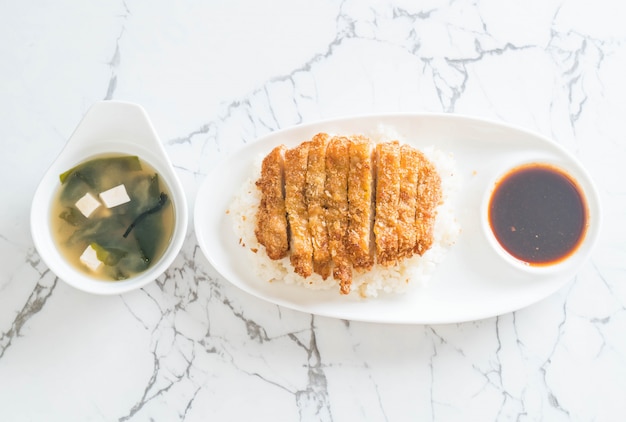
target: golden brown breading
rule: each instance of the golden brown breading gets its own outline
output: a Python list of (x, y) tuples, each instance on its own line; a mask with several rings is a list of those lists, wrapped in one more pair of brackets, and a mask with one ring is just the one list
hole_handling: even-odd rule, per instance
[(374, 263), (374, 247), (372, 227), (374, 219), (375, 188), (374, 183), (373, 144), (368, 138), (361, 136), (352, 136), (350, 140), (349, 152), (350, 160), (350, 165), (348, 178), (349, 226), (347, 240), (347, 250), (354, 268), (358, 270), (370, 270)]
[(288, 219), (290, 235), (290, 260), (295, 272), (303, 277), (311, 276), (313, 270), (312, 261), (313, 250), (308, 228), (308, 213), (304, 193), (310, 142), (303, 142), (298, 146), (285, 152), (284, 170), (285, 178), (285, 202)]
[(422, 152), (418, 152), (419, 162), (417, 207), (416, 214), (417, 244), (416, 242), (415, 252), (422, 256), (432, 246), (433, 240), (433, 233), (436, 215), (436, 208), (442, 201), (441, 178), (433, 164), (427, 158)]
[(377, 144), (376, 149), (376, 201), (374, 229), (376, 248), (376, 258), (378, 263), (384, 266), (389, 266), (396, 263), (398, 255), (398, 236), (396, 226), (398, 219), (398, 207), (400, 192), (400, 146), (398, 141), (390, 141)]
[(312, 138), (309, 148), (307, 171), (305, 179), (305, 196), (307, 205), (309, 234), (310, 234), (313, 248), (313, 270), (325, 280), (331, 274), (331, 257), (328, 242), (328, 233), (325, 212), (327, 199), (325, 194), (326, 172), (326, 152), (329, 136), (325, 133), (319, 133)]
[(324, 280), (331, 275), (338, 283), (342, 294), (351, 293), (354, 270), (358, 272), (369, 271), (376, 263), (388, 267), (415, 254), (423, 255), (432, 246), (437, 208), (442, 202), (441, 179), (435, 167), (421, 151), (408, 145), (402, 145), (396, 140), (376, 144), (364, 136), (331, 136), (320, 132), (311, 139), (289, 149), (282, 145), (273, 149), (263, 160), (260, 178), (255, 182), (261, 193), (255, 229), (255, 234), (260, 244), (264, 245), (269, 259), (279, 259), (289, 256), (294, 272), (305, 278), (317, 272)]
[(326, 219), (329, 237), (329, 247), (333, 263), (333, 278), (339, 281), (341, 294), (346, 294), (350, 292), (352, 277), (352, 268), (349, 254), (346, 249), (346, 239), (349, 221), (348, 206), (348, 177), (350, 165), (349, 152), (350, 141), (346, 138), (334, 136), (330, 141), (326, 151), (326, 190), (327, 200)]
[(283, 187), (284, 183), (284, 166), (283, 156), (285, 148), (282, 144), (274, 149), (263, 159), (260, 179), (255, 183), (261, 192), (261, 199), (257, 215), (257, 223), (255, 229), (255, 234), (260, 244), (265, 246), (268, 257), (274, 260), (280, 259), (286, 256), (289, 248), (287, 230), (287, 222)]
[(397, 232), (398, 236), (398, 258), (407, 258), (413, 255), (417, 239), (416, 214), (419, 166), (420, 162), (417, 150), (409, 145), (404, 143), (400, 150), (400, 190), (398, 208)]

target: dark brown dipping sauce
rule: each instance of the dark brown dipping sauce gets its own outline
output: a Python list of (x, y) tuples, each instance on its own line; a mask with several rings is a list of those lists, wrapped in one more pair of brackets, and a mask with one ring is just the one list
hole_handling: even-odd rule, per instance
[(588, 216), (586, 203), (582, 193), (576, 182), (561, 170), (551, 166), (542, 164), (529, 164), (512, 170), (498, 182), (490, 200), (488, 214), (490, 225), (497, 240), (506, 251), (516, 258), (531, 265), (540, 266), (556, 263), (568, 257), (577, 249), (583, 238), (587, 226)]

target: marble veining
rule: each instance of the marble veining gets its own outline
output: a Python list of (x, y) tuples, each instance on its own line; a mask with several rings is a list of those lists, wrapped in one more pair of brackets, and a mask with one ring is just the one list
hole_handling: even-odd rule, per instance
[[(587, 2), (551, 0), (546, 2), (432, 1), (415, 3), (399, 1), (252, 2), (248, 1), (173, 4), (129, 1), (103, 3), (7, 3), (0, 6), (2, 65), (0, 69), (2, 166), (3, 198), (0, 220), (0, 420), (12, 421), (276, 420), (280, 421), (415, 420), (618, 421), (626, 412), (626, 294), (624, 161), (626, 156), (623, 128), (626, 54), (623, 3), (613, 0)], [(146, 108), (180, 177), (193, 210), (194, 197), (207, 172), (230, 153), (275, 130), (319, 119), (374, 112), (425, 111), (468, 114), (522, 126), (550, 137), (577, 156), (596, 181), (602, 198), (604, 231), (595, 254), (567, 286), (545, 300), (517, 312), (474, 322), (433, 326), (360, 323), (310, 315), (273, 305), (243, 293), (218, 275), (203, 256), (191, 226), (180, 255), (165, 274), (141, 290), (114, 297), (99, 297), (76, 291), (57, 278), (40, 259), (30, 237), (28, 215), (36, 184), (91, 104), (102, 99), (135, 101)]]

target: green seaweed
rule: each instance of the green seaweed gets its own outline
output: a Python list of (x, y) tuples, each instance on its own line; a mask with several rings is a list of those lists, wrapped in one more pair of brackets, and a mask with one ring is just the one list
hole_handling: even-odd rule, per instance
[[(141, 170), (141, 164), (137, 156), (105, 156), (88, 161), (70, 169), (59, 176), (62, 184), (60, 199), (64, 208), (59, 217), (75, 229), (66, 241), (75, 248), (80, 249), (90, 244), (95, 250), (99, 260), (106, 264), (103, 268), (105, 277), (112, 280), (122, 280), (147, 269), (162, 249), (164, 241), (163, 211), (170, 202), (167, 194), (161, 191), (159, 175), (133, 171)], [(131, 201), (110, 209), (103, 208), (89, 218), (84, 217), (74, 204), (88, 192), (97, 197), (101, 192), (119, 184), (124, 184)]]
[(75, 227), (84, 224), (86, 220), (86, 218), (77, 208), (68, 206), (59, 214), (59, 217), (64, 220), (69, 224)]
[(87, 193), (93, 191), (93, 182), (85, 178), (81, 172), (74, 172), (65, 179), (65, 185), (62, 191), (60, 198), (63, 203), (67, 205), (72, 205)]
[(105, 157), (93, 159), (80, 164), (60, 174), (59, 177), (63, 185), (72, 175), (78, 173), (91, 187), (96, 187), (99, 176), (104, 172), (110, 172), (115, 171), (120, 172), (137, 171), (142, 169), (138, 156), (118, 156), (114, 157)]
[(116, 248), (106, 248), (94, 242), (89, 245), (96, 251), (97, 258), (107, 266), (113, 266), (117, 265), (120, 260), (127, 255), (128, 252), (124, 250)]

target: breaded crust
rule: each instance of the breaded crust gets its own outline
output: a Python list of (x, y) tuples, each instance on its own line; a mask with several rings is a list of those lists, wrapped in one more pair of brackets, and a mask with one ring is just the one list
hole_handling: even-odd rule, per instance
[(256, 183), (261, 192), (261, 199), (257, 215), (257, 223), (255, 229), (255, 234), (259, 243), (265, 246), (268, 257), (274, 260), (283, 258), (287, 255), (289, 248), (287, 230), (287, 223), (284, 193), (284, 167), (283, 155), (286, 148), (282, 145), (273, 149), (264, 159), (262, 163), (261, 176)]
[(433, 240), (433, 234), (436, 215), (436, 209), (442, 200), (441, 179), (435, 167), (420, 150), (418, 152), (419, 163), (417, 205), (415, 222), (417, 234), (415, 252), (422, 256), (432, 246)]
[(408, 144), (403, 144), (400, 150), (401, 155), (400, 160), (400, 191), (399, 195), (397, 229), (398, 239), (398, 258), (407, 258), (413, 255), (417, 242), (416, 214), (417, 200), (419, 166), (420, 162), (417, 150)]
[(400, 194), (400, 146), (398, 141), (391, 141), (377, 144), (376, 149), (376, 201), (374, 230), (376, 247), (376, 261), (383, 266), (389, 266), (396, 263), (398, 256), (398, 237), (396, 225), (398, 220), (398, 206)]
[(402, 145), (397, 141), (374, 143), (366, 137), (358, 135), (347, 137), (319, 133), (311, 139), (289, 149), (282, 145), (273, 149), (263, 160), (260, 177), (256, 184), (261, 193), (261, 200), (258, 208), (255, 234), (260, 244), (264, 246), (269, 258), (275, 260), (288, 256), (294, 272), (305, 278), (315, 273), (326, 279), (331, 275), (338, 284), (342, 294), (348, 294), (353, 288), (354, 271), (361, 272), (369, 271), (374, 265), (391, 266), (415, 254), (423, 255), (432, 246), (437, 209), (442, 201), (441, 179), (435, 167), (421, 151), (408, 145)]
[(290, 260), (295, 272), (305, 278), (311, 275), (313, 271), (312, 259), (313, 253), (311, 239), (308, 228), (308, 212), (305, 200), (305, 185), (310, 142), (303, 142), (298, 146), (285, 152), (284, 170), (285, 178), (285, 202), (289, 226), (291, 255)]
[(326, 172), (326, 152), (329, 136), (325, 133), (319, 133), (312, 138), (309, 148), (307, 171), (305, 179), (305, 196), (307, 205), (309, 233), (311, 237), (313, 252), (313, 271), (318, 274), (324, 279), (328, 278), (331, 272), (331, 259), (325, 211), (327, 198), (325, 194)]
[(352, 265), (346, 247), (346, 241), (349, 223), (348, 204), (348, 177), (350, 165), (349, 152), (350, 142), (347, 138), (334, 136), (330, 141), (326, 151), (326, 188), (327, 202), (326, 217), (329, 239), (329, 247), (333, 264), (333, 278), (339, 281), (341, 294), (346, 294), (350, 292), (352, 277)]
[(372, 229), (374, 218), (375, 188), (374, 183), (373, 144), (368, 138), (361, 136), (352, 136), (350, 140), (349, 152), (350, 162), (348, 180), (349, 224), (347, 240), (347, 249), (354, 268), (361, 271), (370, 270), (374, 263), (374, 257), (373, 234)]

